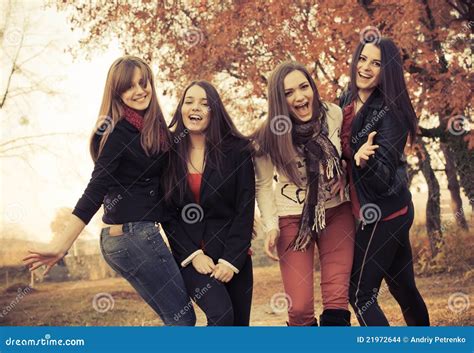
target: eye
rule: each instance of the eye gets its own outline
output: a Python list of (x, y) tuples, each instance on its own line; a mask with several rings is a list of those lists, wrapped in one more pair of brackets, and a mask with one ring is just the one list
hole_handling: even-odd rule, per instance
[(304, 84), (300, 87), (304, 90), (307, 90), (305, 89), (309, 88), (309, 84), (305, 83), (307, 84)]
[(379, 62), (373, 62), (372, 64), (377, 67), (380, 67), (381, 65), (381, 63)]
[(293, 91), (286, 91), (285, 94), (286, 98), (287, 97), (291, 96), (292, 92)]
[(361, 57), (363, 56), (359, 57), (359, 61), (366, 61), (365, 57)]

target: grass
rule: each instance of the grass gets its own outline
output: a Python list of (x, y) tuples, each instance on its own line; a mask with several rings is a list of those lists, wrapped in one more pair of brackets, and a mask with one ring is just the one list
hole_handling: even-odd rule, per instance
[[(146, 305), (125, 280), (117, 277), (103, 280), (54, 283), (39, 283), (35, 289), (23, 296), (14, 288), (0, 290), (0, 324), (12, 326), (158, 326), (163, 324), (152, 310)], [(474, 283), (471, 276), (461, 272), (456, 273), (441, 273), (417, 278), (417, 285), (427, 304), (433, 326), (464, 326), (473, 324), (473, 308), (469, 306), (469, 293), (473, 293)], [(274, 266), (254, 268), (254, 286), (251, 322), (251, 326), (284, 326), (287, 319), (286, 312), (275, 312), (270, 305), (271, 299), (275, 294), (284, 292), (278, 267)], [(405, 325), (399, 307), (388, 291), (383, 290), (379, 301), (390, 323), (395, 326)], [(100, 308), (107, 309), (99, 305), (99, 310), (94, 309), (93, 297), (101, 293), (108, 293), (113, 299), (113, 306), (102, 313)], [(316, 316), (321, 312), (321, 301), (319, 285), (319, 272), (315, 272), (315, 300)], [(197, 307), (198, 325), (206, 325), (206, 320), (202, 312)], [(450, 310), (448, 303), (449, 298), (454, 299)], [(452, 297), (456, 293), (464, 293), (465, 296)], [(467, 306), (466, 310), (456, 313), (462, 306)], [(352, 324), (358, 325), (353, 315)]]

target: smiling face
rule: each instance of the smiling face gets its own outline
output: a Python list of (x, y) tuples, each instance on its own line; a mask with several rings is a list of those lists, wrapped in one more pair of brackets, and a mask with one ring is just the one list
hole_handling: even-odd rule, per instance
[(208, 104), (206, 91), (201, 87), (197, 85), (194, 85), (187, 90), (181, 109), (181, 112), (183, 120), (183, 124), (190, 133), (203, 133), (209, 125), (210, 117), (210, 113)]
[(139, 110), (143, 110), (147, 109), (150, 103), (151, 99), (152, 89), (150, 81), (144, 82), (141, 71), (138, 67), (135, 66), (131, 84), (129, 88), (124, 92), (121, 95), (122, 102), (132, 109)]
[(381, 63), (381, 52), (379, 48), (373, 44), (366, 44), (363, 49), (359, 57), (357, 65), (356, 80), (356, 85), (359, 90), (367, 90), (371, 91), (378, 85), (380, 81)]
[(301, 121), (305, 122), (311, 120), (313, 112), (313, 103), (314, 93), (306, 76), (300, 70), (294, 70), (287, 75), (284, 79), (284, 90), (289, 111), (297, 118)]

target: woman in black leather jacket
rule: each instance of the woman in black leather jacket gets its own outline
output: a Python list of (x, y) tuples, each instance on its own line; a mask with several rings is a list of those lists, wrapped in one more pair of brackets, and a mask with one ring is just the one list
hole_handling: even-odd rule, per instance
[(356, 235), (356, 242), (350, 288), (350, 300), (360, 324), (366, 326), (384, 326), (389, 324), (377, 301), (382, 279), (385, 279), (391, 293), (400, 305), (407, 325), (429, 326), (429, 315), (425, 304), (415, 284), (412, 253), (409, 238), (409, 231), (413, 222), (414, 210), (407, 182), (404, 149), (409, 137), (413, 141), (417, 126), (417, 119), (409, 97), (403, 75), (403, 63), (398, 49), (391, 39), (380, 37), (377, 42), (359, 44), (353, 57), (351, 71), (351, 81), (349, 89), (341, 99), (341, 105), (344, 109), (344, 117), (341, 135), (343, 155), (347, 162), (353, 214), (360, 222)]

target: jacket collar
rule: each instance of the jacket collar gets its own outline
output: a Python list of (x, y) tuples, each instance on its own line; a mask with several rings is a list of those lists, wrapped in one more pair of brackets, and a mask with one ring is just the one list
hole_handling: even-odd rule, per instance
[(367, 107), (378, 109), (382, 108), (384, 104), (383, 93), (379, 90), (381, 89), (376, 88), (372, 93), (368, 99), (367, 103)]

